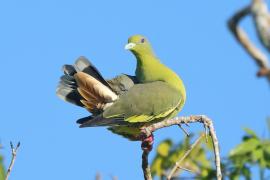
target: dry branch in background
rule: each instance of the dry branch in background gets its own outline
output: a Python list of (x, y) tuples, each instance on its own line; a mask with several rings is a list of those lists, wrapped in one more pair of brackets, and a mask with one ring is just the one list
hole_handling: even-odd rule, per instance
[[(102, 176), (101, 173), (97, 172), (95, 176), (95, 180), (102, 180)], [(116, 176), (110, 175), (111, 180), (118, 180), (118, 177)]]
[[(202, 123), (209, 130), (210, 134), (213, 144), (215, 156), (216, 174), (217, 180), (221, 180), (222, 178), (221, 166), (220, 155), (219, 144), (215, 131), (212, 120), (207, 117), (208, 116), (202, 115), (194, 115), (196, 116), (178, 117), (172, 119), (166, 120), (147, 126), (146, 126), (142, 129), (142, 133), (147, 137), (151, 135), (151, 133), (157, 130), (162, 128), (167, 127), (174, 125), (178, 125), (192, 123)], [(142, 166), (144, 174), (145, 180), (152, 180), (150, 168), (148, 164), (148, 157), (149, 151), (143, 151), (142, 162)], [(196, 146), (196, 145), (197, 140), (194, 145), (191, 148), (191, 149)], [(169, 180), (172, 178), (169, 175), (167, 178)], [(187, 151), (186, 155), (183, 156), (187, 156), (189, 152)], [(204, 136), (207, 137), (207, 134)]]
[(101, 175), (100, 173), (96, 173), (95, 180), (102, 180)]
[(194, 147), (198, 145), (202, 138), (203, 138), (204, 134), (202, 134), (190, 147), (182, 157), (176, 162), (174, 167), (172, 169), (167, 178), (167, 179), (171, 179), (174, 175), (178, 169), (181, 169), (192, 172), (192, 171), (189, 170), (182, 167), (181, 168), (181, 164), (184, 160), (191, 152), (194, 148)]
[(260, 69), (258, 73), (256, 74), (260, 77), (264, 76), (267, 77), (269, 84), (270, 82), (270, 68), (269, 61), (266, 55), (257, 48), (249, 39), (247, 35), (244, 30), (242, 30), (239, 26), (239, 24), (243, 17), (244, 17), (250, 14), (251, 12), (251, 7), (249, 6), (247, 6), (234, 14), (229, 20), (228, 23), (229, 28), (232, 33), (238, 41), (244, 48), (247, 52), (255, 61), (257, 65)]
[(15, 148), (14, 147), (12, 142), (10, 142), (11, 149), (12, 153), (12, 157), (9, 167), (7, 171), (5, 180), (8, 180), (13, 167), (16, 159), (17, 153), (17, 151), (20, 145), (20, 143), (19, 141)]

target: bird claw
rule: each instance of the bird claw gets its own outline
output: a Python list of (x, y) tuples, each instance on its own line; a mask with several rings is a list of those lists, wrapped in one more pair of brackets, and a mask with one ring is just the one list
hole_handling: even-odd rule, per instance
[(141, 147), (143, 151), (147, 151), (150, 152), (152, 150), (154, 141), (154, 137), (152, 133), (151, 135), (145, 138), (142, 138), (142, 142)]

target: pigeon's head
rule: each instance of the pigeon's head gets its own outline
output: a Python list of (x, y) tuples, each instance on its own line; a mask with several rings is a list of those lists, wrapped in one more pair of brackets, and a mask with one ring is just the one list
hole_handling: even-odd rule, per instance
[(151, 54), (153, 53), (152, 50), (151, 46), (149, 42), (146, 37), (145, 37), (141, 35), (133, 35), (135, 36), (131, 36), (128, 40), (128, 44), (126, 44), (125, 49), (129, 50), (135, 54), (139, 55), (146, 54)]

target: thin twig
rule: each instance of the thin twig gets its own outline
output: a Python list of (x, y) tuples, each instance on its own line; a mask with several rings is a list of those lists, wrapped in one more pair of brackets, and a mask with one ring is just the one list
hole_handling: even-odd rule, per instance
[(208, 143), (208, 133), (206, 125), (204, 124), (205, 133), (206, 143)]
[(182, 169), (186, 170), (187, 169), (182, 168), (181, 165), (184, 160), (191, 152), (194, 148), (195, 147), (199, 144), (204, 135), (203, 133), (190, 147), (185, 153), (175, 164), (175, 165), (170, 172), (167, 178), (167, 180), (170, 180), (176, 172), (178, 169)]
[(185, 128), (184, 129), (180, 123), (179, 125), (178, 125), (180, 129), (184, 132), (187, 137), (191, 136), (190, 135)]
[(240, 20), (251, 13), (251, 9), (250, 6), (247, 6), (234, 14), (229, 20), (228, 23), (229, 28), (232, 33), (238, 41), (252, 58), (254, 59), (257, 65), (260, 69), (258, 73), (256, 74), (259, 76), (266, 76), (270, 84), (270, 68), (269, 61), (266, 55), (257, 48), (256, 47), (249, 39), (247, 35), (244, 30), (242, 30), (239, 26)]
[(179, 169), (193, 173), (195, 173), (195, 172), (189, 169), (179, 166), (177, 166), (177, 169)]
[[(146, 126), (142, 132), (143, 132), (145, 136), (150, 136), (152, 132), (162, 128), (167, 127), (174, 125), (192, 123), (203, 123), (209, 130), (210, 134), (213, 144), (215, 156), (216, 174), (217, 180), (221, 180), (222, 179), (220, 154), (219, 145), (219, 144), (215, 131), (212, 120), (207, 117), (208, 116), (202, 115), (195, 115), (197, 116), (177, 117), (172, 119), (166, 120), (156, 123)], [(143, 167), (143, 171), (151, 175), (150, 168), (146, 170), (147, 169), (145, 168), (149, 166), (142, 166)], [(143, 157), (143, 161), (146, 161), (148, 164), (148, 160), (144, 158), (148, 158), (148, 152), (145, 156), (144, 154)]]
[(144, 175), (144, 179), (147, 180), (152, 180), (151, 171), (148, 161), (148, 159), (149, 151), (147, 150), (143, 150), (142, 159), (142, 167)]
[(9, 167), (7, 171), (5, 180), (8, 180), (11, 172), (14, 165), (17, 154), (17, 151), (20, 146), (20, 142), (19, 141), (17, 145), (14, 149), (13, 143), (11, 141), (10, 144), (12, 153), (12, 157)]
[(97, 171), (95, 178), (95, 180), (102, 180), (101, 174), (98, 172)]

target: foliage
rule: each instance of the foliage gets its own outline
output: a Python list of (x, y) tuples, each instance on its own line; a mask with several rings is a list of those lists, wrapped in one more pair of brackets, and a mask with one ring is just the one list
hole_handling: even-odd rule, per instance
[[(270, 169), (270, 140), (268, 139), (259, 138), (253, 130), (245, 128), (245, 134), (243, 138), (241, 143), (231, 150), (228, 157), (223, 158), (223, 162), (222, 167), (223, 174), (226, 179), (236, 180), (242, 178), (249, 180), (251, 179), (251, 170), (254, 166), (259, 168), (260, 179), (268, 179), (265, 176), (265, 171)], [(168, 139), (160, 143), (157, 149), (157, 153), (152, 164), (153, 176), (157, 176), (161, 179), (165, 179), (165, 174), (172, 168), (179, 157), (183, 156), (184, 152), (191, 146), (191, 138), (186, 138), (184, 141), (177, 145), (174, 145), (172, 141)], [(192, 177), (198, 179), (215, 179), (215, 170), (213, 157), (211, 148), (210, 143), (202, 142), (198, 146), (193, 149), (191, 153), (186, 159), (181, 166), (195, 172)], [(182, 171), (178, 171), (178, 176), (181, 175)]]
[(242, 143), (230, 151), (229, 155), (230, 165), (230, 170), (231, 172), (229, 177), (232, 179), (237, 179), (241, 176), (245, 177), (247, 179), (251, 179), (251, 173), (250, 169), (255, 166), (259, 167), (260, 171), (260, 179), (265, 179), (264, 175), (264, 171), (268, 169), (269, 171), (270, 167), (270, 140), (268, 139), (262, 139), (257, 136), (255, 132), (251, 130), (246, 128), (245, 130), (246, 134), (243, 138)]
[[(189, 136), (182, 142), (176, 145), (174, 145), (172, 141), (168, 139), (160, 143), (157, 149), (157, 153), (152, 164), (151, 168), (153, 176), (157, 176), (161, 179), (165, 179), (165, 176), (174, 165), (177, 160), (182, 157), (189, 148), (191, 144), (191, 140), (194, 140), (193, 135)], [(182, 162), (181, 167), (188, 169), (195, 173), (195, 176), (203, 178), (209, 177), (209, 174), (213, 168), (211, 163), (213, 160), (208, 157), (208, 152), (212, 150), (211, 142), (206, 143), (206, 141), (201, 141), (198, 145), (194, 147), (194, 148), (186, 159)], [(180, 170), (176, 173), (181, 174), (184, 170)]]

